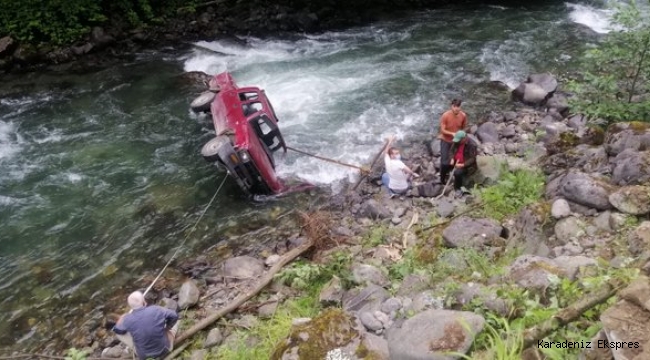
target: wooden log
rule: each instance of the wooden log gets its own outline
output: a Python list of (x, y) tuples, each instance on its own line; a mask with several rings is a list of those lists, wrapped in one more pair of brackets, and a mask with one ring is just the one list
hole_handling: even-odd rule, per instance
[(586, 311), (607, 301), (617, 293), (618, 289), (613, 284), (607, 283), (596, 292), (561, 310), (553, 317), (532, 328), (528, 329), (524, 332), (524, 349), (537, 345), (537, 342), (557, 330), (561, 327), (576, 320)]
[[(274, 277), (283, 267), (294, 259), (308, 250), (313, 246), (313, 240), (306, 240), (306, 242), (286, 253), (281, 258), (259, 281), (254, 288), (232, 300), (228, 305), (194, 325), (184, 333), (175, 339), (174, 343), (175, 347), (202, 330), (203, 330), (224, 316), (237, 309), (248, 300), (255, 296), (269, 284), (271, 283)], [(178, 348), (164, 359), (171, 360), (180, 353), (182, 348)]]

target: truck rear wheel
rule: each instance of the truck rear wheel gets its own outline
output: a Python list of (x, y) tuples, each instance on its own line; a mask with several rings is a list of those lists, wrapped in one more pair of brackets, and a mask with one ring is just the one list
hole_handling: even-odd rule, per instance
[(208, 112), (210, 111), (210, 107), (217, 93), (210, 91), (206, 91), (194, 99), (190, 105), (191, 108), (195, 113)]

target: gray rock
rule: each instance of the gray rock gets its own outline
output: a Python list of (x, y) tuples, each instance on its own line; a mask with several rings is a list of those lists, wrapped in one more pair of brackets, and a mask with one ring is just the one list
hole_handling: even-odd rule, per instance
[(375, 311), (380, 310), (381, 304), (390, 297), (390, 295), (387, 290), (382, 287), (375, 285), (370, 285), (362, 289), (356, 288), (348, 290), (344, 295), (342, 300), (343, 304), (343, 309), (346, 311)]
[(384, 219), (391, 218), (392, 216), (391, 212), (382, 204), (373, 199), (368, 199), (362, 206), (360, 211), (361, 215), (373, 219)]
[(575, 202), (579, 204), (601, 210), (607, 210), (612, 208), (609, 202), (609, 194), (615, 190), (613, 186), (601, 180), (580, 172), (570, 171), (562, 180), (562, 185), (560, 191), (562, 196), (568, 200)]
[(628, 148), (617, 156), (614, 161), (614, 169), (612, 175), (612, 180), (615, 184), (622, 185), (642, 185), (650, 183), (650, 151), (636, 152)]
[(193, 306), (197, 304), (199, 299), (200, 293), (199, 289), (194, 281), (190, 279), (184, 282), (181, 287), (178, 294), (178, 305), (179, 309), (184, 310)]
[(508, 269), (507, 277), (523, 288), (537, 291), (543, 294), (551, 284), (550, 275), (561, 276), (566, 276), (564, 269), (560, 267), (551, 259), (536, 256), (526, 255), (522, 255), (516, 259)]
[(499, 239), (503, 230), (501, 225), (491, 219), (473, 219), (466, 216), (461, 216), (451, 222), (449, 226), (443, 231), (443, 239), (446, 246), (453, 248), (476, 247), (485, 245)]
[(403, 279), (401, 284), (396, 295), (399, 296), (410, 296), (415, 294), (429, 287), (430, 285), (427, 278), (425, 276), (416, 274), (409, 274)]
[(503, 137), (507, 138), (511, 138), (515, 136), (516, 134), (516, 128), (514, 124), (510, 124), (503, 130), (502, 135)]
[(630, 218), (632, 216), (628, 215), (619, 213), (611, 213), (609, 223), (611, 229), (614, 230), (618, 230), (624, 227)]
[(437, 203), (436, 211), (438, 215), (442, 218), (446, 218), (452, 216), (455, 210), (455, 206), (454, 202), (447, 198), (441, 198)]
[(406, 311), (411, 311), (417, 313), (427, 309), (439, 309), (443, 308), (444, 304), (444, 300), (441, 296), (437, 296), (430, 290), (426, 290), (416, 295), (413, 299), (412, 303), (408, 307), (404, 307)]
[(190, 360), (203, 360), (207, 358), (208, 352), (206, 349), (200, 349), (198, 350), (194, 350), (192, 351), (190, 356)]
[(211, 329), (208, 334), (204, 342), (203, 347), (206, 348), (212, 348), (210, 347), (218, 346), (222, 343), (224, 339), (220, 329), (218, 327), (214, 327), (216, 328)]
[(223, 275), (228, 278), (235, 279), (241, 279), (245, 280), (258, 278), (264, 271), (264, 264), (262, 260), (249, 256), (240, 256), (238, 257), (226, 259), (223, 265)]
[(257, 310), (258, 317), (265, 319), (273, 317), (276, 311), (278, 306), (278, 302), (276, 301), (272, 301), (274, 302), (267, 303), (259, 307)]
[(539, 86), (547, 93), (552, 93), (556, 91), (558, 83), (554, 75), (550, 73), (541, 73), (537, 74), (530, 74), (526, 82), (535, 84)]
[(516, 143), (506, 143), (505, 146), (506, 153), (509, 154), (517, 153), (519, 149), (519, 145)]
[(643, 221), (632, 233), (628, 238), (628, 248), (630, 252), (634, 255), (640, 255), (650, 247), (650, 221)]
[(127, 357), (125, 356), (129, 354), (120, 346), (112, 346), (114, 347), (109, 347), (104, 349), (101, 354), (102, 359), (103, 358), (118, 358)]
[(333, 276), (333, 277), (321, 290), (319, 297), (319, 301), (322, 306), (336, 306), (340, 305), (343, 297), (344, 291), (341, 284), (340, 280), (337, 276)]
[(586, 230), (585, 232), (586, 225), (584, 222), (575, 217), (567, 217), (557, 222), (555, 226), (555, 233), (556, 237), (561, 243), (565, 244), (575, 238), (579, 238), (586, 235)]
[(611, 232), (610, 220), (611, 212), (609, 211), (604, 211), (595, 217), (592, 222), (597, 229), (607, 232)]
[(595, 259), (584, 256), (560, 256), (553, 259), (555, 264), (559, 267), (563, 269), (565, 274), (570, 280), (574, 280), (579, 277), (582, 270), (588, 267), (593, 266), (599, 266)]
[(492, 122), (486, 122), (481, 124), (478, 129), (476, 134), (481, 142), (482, 143), (498, 143), (499, 139), (498, 129), (496, 124)]
[(494, 184), (499, 180), (503, 166), (507, 163), (503, 158), (496, 156), (489, 156), (479, 155), (476, 157), (476, 161), (477, 171), (472, 175), (472, 179), (476, 184), (490, 185)]
[(626, 150), (636, 152), (642, 151), (650, 149), (650, 125), (639, 123), (615, 123), (608, 128), (605, 138), (604, 146), (609, 155), (616, 156)]
[(363, 347), (369, 352), (368, 358), (379, 360), (390, 360), (388, 345), (387, 341), (382, 337), (377, 336), (370, 333), (366, 333), (363, 338), (362, 343)]
[(265, 261), (265, 265), (271, 267), (277, 263), (280, 259), (281, 258), (280, 256), (276, 254), (271, 254), (273, 255), (268, 256)]
[(564, 218), (570, 215), (571, 214), (571, 210), (569, 206), (569, 203), (564, 199), (559, 199), (555, 200), (552, 205), (551, 212), (551, 214), (554, 218), (559, 219)]
[(389, 314), (397, 311), (401, 309), (402, 307), (402, 301), (397, 298), (393, 297), (388, 299), (381, 305), (381, 311), (387, 314)]
[(441, 144), (439, 139), (434, 139), (430, 144), (430, 149), (432, 156), (436, 157), (440, 157), (441, 153)]
[(384, 287), (390, 284), (390, 281), (384, 273), (380, 270), (374, 266), (366, 264), (359, 264), (352, 267), (353, 280), (358, 284), (363, 285), (368, 285), (373, 284), (378, 285)]
[(387, 334), (388, 347), (391, 359), (410, 360), (447, 360), (451, 358), (445, 353), (450, 351), (462, 353), (466, 353), (472, 345), (475, 336), (482, 331), (485, 321), (481, 316), (470, 312), (465, 312), (445, 310), (428, 310), (405, 321), (400, 328), (391, 328)]
[(391, 223), (394, 225), (399, 225), (402, 221), (402, 219), (398, 217), (394, 217), (391, 219)]
[(559, 113), (564, 114), (569, 110), (568, 102), (566, 96), (565, 96), (561, 94), (555, 93), (547, 100), (546, 105), (548, 108), (552, 108), (556, 109)]
[(366, 311), (359, 313), (359, 319), (361, 322), (368, 330), (373, 331), (377, 331), (383, 329), (383, 325), (381, 321), (380, 321), (374, 316), (372, 312)]
[(252, 315), (245, 315), (241, 317), (232, 321), (232, 325), (236, 326), (237, 327), (247, 329), (251, 329), (256, 326), (259, 322), (258, 318)]
[(166, 308), (174, 311), (178, 311), (179, 305), (178, 307), (178, 302), (170, 298), (163, 298), (161, 301), (161, 305)]
[(635, 215), (642, 215), (650, 213), (650, 186), (632, 185), (634, 186), (625, 186), (610, 194), (609, 199), (610, 203), (618, 210), (624, 213)]
[(522, 248), (523, 253), (542, 256), (548, 256), (551, 247), (558, 245), (549, 241), (554, 230), (551, 224), (548, 220), (547, 210), (544, 209), (544, 205), (536, 204), (532, 204), (523, 208), (516, 217), (511, 225), (507, 225), (510, 231), (510, 235), (508, 239), (508, 249)]
[(603, 328), (609, 342), (631, 342), (640, 344), (640, 348), (626, 348), (610, 349), (615, 359), (646, 359), (650, 358), (650, 349), (644, 348), (643, 344), (648, 343), (647, 334), (650, 333), (650, 312), (632, 302), (625, 300), (621, 300), (603, 312), (600, 317)]
[(521, 83), (512, 93), (513, 99), (517, 100), (529, 105), (539, 105), (544, 102), (548, 94), (543, 88), (536, 84), (530, 83)]

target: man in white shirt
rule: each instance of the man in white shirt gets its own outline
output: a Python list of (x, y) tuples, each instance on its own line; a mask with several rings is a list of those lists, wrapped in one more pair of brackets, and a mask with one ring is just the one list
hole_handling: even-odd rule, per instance
[(415, 177), (419, 177), (419, 175), (415, 173), (401, 161), (399, 149), (391, 146), (396, 136), (391, 136), (385, 152), (384, 154), (385, 168), (386, 172), (382, 176), (382, 182), (384, 186), (386, 186), (391, 197), (398, 195), (404, 195), (407, 191), (409, 187), (409, 183), (408, 181), (411, 176)]

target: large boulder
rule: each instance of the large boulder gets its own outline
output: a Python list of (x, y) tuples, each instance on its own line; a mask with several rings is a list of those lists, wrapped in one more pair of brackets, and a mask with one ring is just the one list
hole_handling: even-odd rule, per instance
[(605, 181), (579, 171), (571, 171), (563, 177), (560, 192), (562, 196), (568, 200), (576, 203), (585, 206), (600, 210), (606, 210), (612, 207), (609, 201), (609, 196), (616, 188)]
[(618, 210), (624, 213), (635, 215), (642, 215), (650, 213), (650, 186), (645, 186), (636, 185), (632, 186), (625, 186), (610, 194), (609, 199), (610, 203)]
[(530, 74), (526, 82), (536, 84), (542, 88), (542, 89), (548, 93), (554, 93), (558, 87), (558, 83), (554, 75), (550, 73), (541, 73), (537, 74)]
[(628, 248), (631, 254), (635, 255), (639, 255), (646, 251), (650, 248), (650, 221), (643, 221), (628, 237)]
[(10, 36), (6, 36), (1, 38), (0, 39), (0, 58), (2, 58), (6, 56), (11, 55), (17, 45), (17, 44)]
[(476, 335), (482, 331), (485, 323), (485, 319), (476, 313), (447, 310), (434, 309), (422, 312), (406, 320), (400, 328), (393, 328), (388, 331), (387, 336), (388, 346), (391, 359), (410, 360), (448, 360), (458, 357), (451, 357), (448, 352), (466, 353), (470, 348)]
[(257, 279), (264, 271), (265, 266), (263, 260), (248, 256), (240, 256), (237, 257), (226, 259), (223, 265), (223, 275), (229, 279), (242, 280)]
[(618, 185), (641, 185), (650, 183), (650, 151), (639, 152), (632, 149), (626, 149), (617, 155), (612, 162), (613, 166), (612, 181)]
[(191, 279), (184, 282), (181, 287), (178, 294), (178, 307), (183, 310), (191, 307), (198, 303), (200, 292), (195, 282)]
[(607, 131), (605, 139), (605, 147), (609, 155), (615, 156), (627, 149), (638, 151), (650, 150), (650, 123), (634, 122), (627, 122), (625, 123), (617, 123), (610, 126)]
[(456, 248), (479, 247), (492, 244), (499, 241), (503, 230), (502, 226), (492, 219), (475, 219), (465, 216), (456, 219), (444, 230), (442, 235), (445, 245), (451, 248)]
[(525, 82), (520, 84), (512, 93), (512, 98), (530, 105), (540, 105), (556, 91), (558, 84), (556, 79), (551, 73), (541, 73), (539, 74), (531, 74)]

